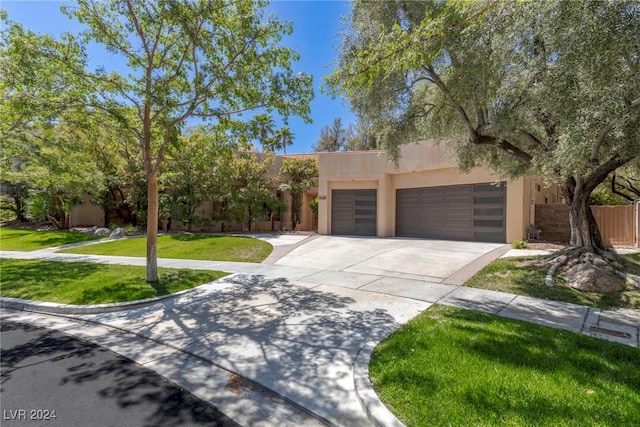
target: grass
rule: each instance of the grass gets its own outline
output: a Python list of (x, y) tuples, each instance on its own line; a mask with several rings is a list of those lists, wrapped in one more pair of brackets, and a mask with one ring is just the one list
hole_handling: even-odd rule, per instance
[(0, 259), (1, 278), (0, 296), (68, 304), (98, 304), (131, 301), (169, 294), (201, 285), (228, 275), (228, 273), (217, 271), (205, 271), (159, 268), (159, 281), (155, 283), (145, 283), (145, 267), (73, 262), (59, 262), (31, 260)]
[[(158, 257), (167, 258), (220, 261), (232, 261), (260, 263), (272, 252), (272, 245), (261, 240), (246, 237), (189, 234), (172, 234), (159, 236), (157, 244)], [(134, 238), (101, 243), (99, 244), (66, 249), (58, 252), (64, 253), (144, 257), (146, 253), (146, 240), (142, 238)]]
[[(465, 283), (465, 286), (511, 293), (602, 308), (607, 309), (615, 307), (624, 308), (640, 309), (640, 290), (629, 288), (625, 291), (609, 295), (595, 293), (581, 292), (563, 285), (562, 280), (556, 276), (553, 281), (557, 285), (551, 288), (545, 284), (545, 277), (549, 267), (536, 263), (537, 257), (520, 257), (518, 258), (503, 258), (496, 260), (485, 267)], [(623, 262), (627, 271), (633, 274), (640, 274), (640, 254), (623, 255)]]
[(99, 239), (99, 237), (86, 235), (85, 233), (62, 231), (38, 231), (34, 230), (5, 227), (0, 227), (0, 249), (11, 251), (31, 251), (45, 248), (61, 246), (62, 245)]
[(368, 370), (373, 384), (383, 402), (408, 426), (470, 425), (531, 426), (535, 425), (576, 426), (602, 425), (615, 426), (640, 425), (640, 349), (575, 333), (503, 318), (493, 315), (444, 306), (434, 306), (409, 322), (376, 347)]

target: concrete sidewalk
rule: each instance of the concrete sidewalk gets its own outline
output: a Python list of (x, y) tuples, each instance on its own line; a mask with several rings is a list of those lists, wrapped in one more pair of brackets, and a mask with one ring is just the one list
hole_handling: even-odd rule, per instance
[[(44, 324), (62, 322), (65, 332), (82, 336), (144, 364), (217, 406), (225, 413), (245, 425), (313, 425), (317, 423), (345, 426), (371, 426), (380, 411), (377, 399), (366, 387), (367, 350), (417, 314), (436, 303), (477, 310), (586, 334), (639, 347), (640, 312), (633, 310), (605, 310), (459, 286), (462, 270), (471, 271), (508, 251), (505, 245), (462, 247), (449, 247), (460, 255), (432, 269), (410, 267), (411, 273), (403, 275), (402, 255), (415, 256), (413, 250), (426, 251), (418, 242), (375, 239), (365, 249), (363, 240), (353, 239), (351, 243), (361, 251), (369, 251), (358, 259), (333, 253), (336, 241), (347, 254), (353, 252), (343, 240), (316, 238), (306, 243), (296, 241), (294, 250), (269, 264), (253, 264), (159, 259), (158, 266), (224, 270), (235, 274), (176, 296), (141, 307), (108, 313), (73, 314), (73, 308), (64, 308), (70, 319), (54, 318), (40, 314), (3, 310), (3, 318), (26, 319)], [(228, 389), (222, 380), (213, 381), (215, 368), (238, 375), (257, 387), (262, 386), (282, 397), (285, 404), (270, 406), (263, 399), (255, 412), (224, 394)], [(7, 257), (143, 265), (145, 259), (45, 253), (20, 253), (0, 251), (0, 257)], [(304, 256), (318, 257), (318, 251), (330, 253), (337, 263), (314, 268), (304, 264)], [(20, 302), (4, 300), (3, 306), (21, 309)], [(316, 416), (305, 418), (303, 408)], [(247, 385), (242, 393), (253, 390)], [(31, 311), (39, 307), (27, 306)]]

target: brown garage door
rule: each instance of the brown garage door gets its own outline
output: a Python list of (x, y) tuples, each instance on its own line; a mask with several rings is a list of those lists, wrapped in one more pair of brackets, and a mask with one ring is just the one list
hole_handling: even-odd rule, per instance
[(351, 235), (376, 236), (376, 223), (377, 191), (375, 190), (332, 190), (332, 218), (331, 222), (332, 226), (331, 231), (333, 235)]
[(398, 189), (396, 195), (396, 235), (402, 237), (415, 237), (497, 242), (504, 242), (506, 238), (505, 227), (506, 219), (505, 204), (506, 198), (505, 185), (498, 186), (486, 184), (463, 185), (406, 189)]

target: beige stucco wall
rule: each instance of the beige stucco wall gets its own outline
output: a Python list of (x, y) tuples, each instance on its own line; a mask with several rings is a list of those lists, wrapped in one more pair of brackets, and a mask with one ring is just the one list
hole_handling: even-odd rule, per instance
[[(331, 190), (342, 189), (376, 189), (378, 194), (377, 219), (377, 234), (381, 237), (395, 237), (396, 223), (396, 189), (494, 182), (503, 181), (485, 168), (477, 168), (465, 174), (459, 172), (447, 160), (446, 154), (437, 146), (430, 142), (403, 146), (397, 167), (389, 160), (384, 152), (372, 151), (337, 153), (321, 153), (319, 157), (320, 176), (319, 181), (319, 214), (318, 233), (323, 234), (331, 234)], [(527, 179), (521, 178), (507, 183), (506, 198), (506, 238), (507, 242), (526, 237), (526, 230), (529, 224), (529, 194), (526, 189)]]

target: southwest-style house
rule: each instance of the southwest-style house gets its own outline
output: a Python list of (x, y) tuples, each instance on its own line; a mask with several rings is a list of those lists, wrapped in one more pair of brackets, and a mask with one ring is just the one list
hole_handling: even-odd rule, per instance
[[(298, 230), (317, 230), (319, 234), (391, 237), (412, 237), (507, 243), (515, 240), (531, 238), (536, 232), (536, 206), (561, 203), (561, 195), (557, 185), (546, 187), (541, 179), (522, 177), (512, 181), (501, 180), (486, 168), (476, 168), (468, 173), (461, 173), (449, 162), (441, 148), (428, 140), (422, 143), (403, 145), (397, 166), (381, 151), (340, 152), (277, 156), (270, 173), (276, 174), (285, 158), (300, 156), (317, 158), (319, 169), (318, 187), (310, 189), (303, 197), (301, 223), (296, 226)], [(72, 211), (72, 225), (102, 225), (103, 212), (99, 208), (85, 202)], [(256, 218), (251, 231), (265, 231), (291, 229), (290, 211), (286, 211), (274, 218)], [(200, 207), (200, 215), (214, 219), (217, 207), (212, 201)], [(197, 227), (198, 231), (220, 232), (222, 228), (220, 223), (212, 220), (208, 227)], [(317, 197), (319, 201), (317, 224), (308, 204)], [(227, 224), (224, 231), (241, 231), (242, 224)], [(637, 244), (637, 226), (639, 213), (636, 204), (635, 213), (634, 244)], [(173, 221), (172, 229), (181, 229), (180, 221)], [(287, 205), (290, 201), (289, 194), (282, 194), (282, 199)]]

